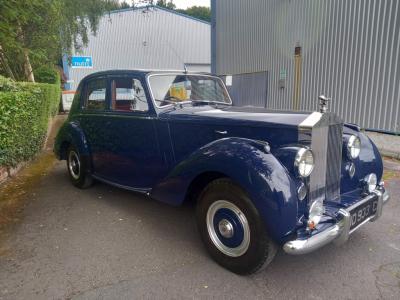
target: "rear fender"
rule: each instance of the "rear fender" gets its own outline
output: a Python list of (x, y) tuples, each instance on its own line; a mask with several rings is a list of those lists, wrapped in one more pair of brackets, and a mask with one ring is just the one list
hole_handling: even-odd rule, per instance
[(72, 121), (73, 122), (68, 122), (63, 125), (60, 129), (57, 135), (54, 147), (54, 151), (56, 155), (59, 159), (66, 159), (63, 147), (66, 143), (74, 145), (77, 149), (81, 155), (90, 157), (90, 151), (88, 142), (83, 131), (80, 127), (78, 122)]
[(296, 184), (278, 160), (265, 148), (266, 144), (262, 142), (240, 138), (225, 138), (213, 142), (201, 148), (177, 165), (167, 177), (152, 189), (151, 196), (155, 199), (175, 205), (180, 205), (184, 200), (190, 183), (199, 175), (206, 172), (217, 172), (225, 175), (242, 187), (247, 193), (257, 209), (270, 235), (278, 242), (283, 242), (288, 235), (294, 231), (297, 221), (297, 204)]

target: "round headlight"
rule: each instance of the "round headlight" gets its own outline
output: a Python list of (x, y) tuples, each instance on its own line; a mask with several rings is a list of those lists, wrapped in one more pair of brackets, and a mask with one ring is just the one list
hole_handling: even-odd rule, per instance
[(325, 211), (325, 209), (322, 201), (318, 200), (311, 204), (309, 212), (308, 227), (310, 229), (314, 229), (315, 227), (320, 221)]
[(295, 167), (297, 170), (299, 176), (304, 177), (308, 177), (311, 173), (314, 167), (314, 158), (313, 154), (311, 150), (305, 148), (301, 148), (297, 153), (295, 159)]
[(361, 142), (359, 138), (357, 136), (353, 135), (348, 139), (347, 146), (347, 153), (350, 159), (354, 159), (358, 157), (360, 153), (361, 149)]
[(364, 178), (366, 186), (368, 192), (370, 193), (374, 191), (376, 189), (377, 185), (377, 178), (376, 174), (372, 173), (368, 175)]

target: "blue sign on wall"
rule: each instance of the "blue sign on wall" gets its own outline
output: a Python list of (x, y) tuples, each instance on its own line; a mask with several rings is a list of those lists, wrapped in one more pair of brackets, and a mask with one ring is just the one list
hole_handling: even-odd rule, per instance
[(92, 57), (90, 56), (72, 56), (71, 59), (71, 67), (74, 68), (92, 68), (93, 66)]

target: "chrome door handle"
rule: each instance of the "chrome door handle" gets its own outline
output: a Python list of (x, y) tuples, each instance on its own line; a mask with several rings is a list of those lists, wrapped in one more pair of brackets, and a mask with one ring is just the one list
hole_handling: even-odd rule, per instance
[(220, 131), (216, 130), (215, 132), (219, 134), (223, 134), (223, 135), (227, 134), (227, 131)]

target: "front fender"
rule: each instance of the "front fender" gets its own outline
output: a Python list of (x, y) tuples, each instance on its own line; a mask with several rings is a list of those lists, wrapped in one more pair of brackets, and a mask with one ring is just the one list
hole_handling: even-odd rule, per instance
[(89, 145), (83, 131), (79, 125), (79, 123), (75, 121), (70, 121), (72, 122), (67, 122), (63, 124), (58, 133), (55, 141), (54, 148), (54, 152), (59, 159), (65, 159), (62, 146), (66, 143), (74, 145), (77, 149), (81, 155), (89, 156), (90, 152)]
[[(344, 134), (348, 136), (355, 135), (359, 137), (361, 142), (361, 151), (359, 157), (353, 160), (350, 160), (345, 153), (346, 149), (344, 144), (343, 147), (343, 161), (342, 165), (341, 188), (341, 193), (350, 192), (357, 188), (362, 188), (364, 184), (363, 181), (364, 177), (371, 173), (375, 173), (377, 176), (378, 182), (382, 179), (383, 171), (383, 165), (382, 158), (376, 146), (367, 135), (361, 132), (356, 131), (351, 128), (344, 127)], [(351, 162), (353, 162), (355, 166), (355, 175), (351, 179), (347, 171), (345, 166)]]
[(186, 192), (191, 182), (199, 175), (205, 172), (216, 172), (221, 173), (232, 179), (246, 191), (260, 214), (269, 233), (275, 241), (282, 242), (296, 228), (298, 204), (295, 183), (282, 165), (272, 154), (265, 150), (265, 144), (257, 141), (240, 138), (225, 138), (213, 142), (201, 148), (177, 165), (163, 181), (153, 188), (151, 196), (159, 200), (175, 205), (181, 204), (185, 198)]

